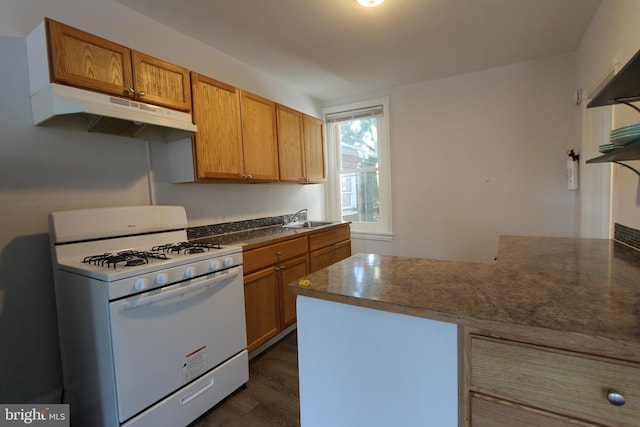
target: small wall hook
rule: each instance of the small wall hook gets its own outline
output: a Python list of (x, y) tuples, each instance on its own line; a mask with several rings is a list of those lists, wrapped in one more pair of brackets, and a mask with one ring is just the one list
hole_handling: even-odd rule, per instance
[(573, 149), (567, 151), (567, 155), (572, 158), (573, 161), (578, 161), (579, 159), (579, 154), (576, 154)]

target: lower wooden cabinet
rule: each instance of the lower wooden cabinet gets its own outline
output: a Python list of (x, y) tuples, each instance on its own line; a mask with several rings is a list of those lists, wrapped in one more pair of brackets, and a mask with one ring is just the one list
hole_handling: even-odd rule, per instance
[(310, 266), (310, 272), (314, 272), (326, 267), (343, 259), (348, 258), (351, 254), (350, 228), (349, 223), (336, 228), (332, 228), (326, 231), (320, 232), (309, 236)]
[(244, 278), (245, 296), (245, 312), (247, 324), (247, 337), (248, 351), (251, 352), (275, 336), (281, 331), (296, 321), (295, 308), (295, 295), (285, 292), (285, 285), (305, 275), (309, 272), (307, 236), (295, 238), (287, 241), (267, 245), (247, 251), (243, 254), (245, 274)]
[(244, 276), (244, 284), (245, 314), (246, 320), (247, 348), (249, 352), (261, 345), (279, 333), (279, 316), (278, 311), (279, 307), (278, 298), (279, 294), (278, 281), (278, 275), (275, 268), (267, 268)]
[(292, 293), (286, 292), (286, 285), (297, 280), (309, 273), (309, 265), (307, 256), (305, 255), (287, 261), (278, 266), (280, 298), (281, 305), (280, 310), (280, 329), (282, 330), (296, 322), (296, 295)]
[(270, 243), (245, 251), (243, 255), (247, 348), (250, 353), (296, 322), (296, 294), (287, 292), (286, 286), (312, 272), (330, 265), (351, 255), (350, 224), (342, 224), (323, 230), (313, 231), (301, 237), (296, 237), (275, 243)]
[[(477, 427), (516, 426), (640, 426), (640, 364), (507, 340), (474, 335), (469, 335), (466, 341), (468, 347), (467, 356), (468, 371), (463, 393), (467, 393), (469, 426)], [(623, 395), (626, 401), (623, 405), (614, 405), (609, 401), (612, 390)]]

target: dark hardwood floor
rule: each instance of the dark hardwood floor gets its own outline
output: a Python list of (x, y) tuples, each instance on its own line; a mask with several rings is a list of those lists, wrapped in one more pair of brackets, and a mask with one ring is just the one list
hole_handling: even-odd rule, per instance
[(276, 426), (283, 427), (300, 426), (299, 390), (298, 379), (297, 346), (297, 335), (294, 331), (265, 352), (250, 361), (249, 370), (249, 380), (245, 388), (239, 390), (218, 405), (214, 409), (191, 425), (191, 427), (261, 427)]

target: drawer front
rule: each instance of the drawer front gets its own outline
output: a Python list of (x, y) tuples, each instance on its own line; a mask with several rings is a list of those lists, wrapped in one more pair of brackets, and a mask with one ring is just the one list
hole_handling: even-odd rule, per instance
[(350, 227), (347, 225), (338, 228), (315, 234), (309, 235), (309, 251), (313, 251), (330, 245), (350, 239)]
[(310, 272), (314, 272), (340, 261), (351, 256), (351, 241), (347, 240), (315, 251), (310, 254)]
[(254, 249), (243, 253), (243, 268), (246, 273), (270, 266), (295, 256), (301, 255), (307, 253), (307, 237), (299, 237), (291, 240)]
[[(638, 426), (640, 410), (640, 365), (610, 360), (506, 341), (472, 337), (471, 342), (471, 387), (473, 391), (495, 395), (525, 403), (547, 410), (609, 425), (626, 426)], [(607, 390), (615, 390), (624, 395), (627, 403), (622, 406), (613, 406), (607, 399)]]
[(474, 427), (511, 427), (515, 426), (522, 427), (597, 427), (596, 425), (553, 414), (547, 413), (524, 406), (485, 397), (486, 396), (473, 395), (471, 398), (471, 425)]

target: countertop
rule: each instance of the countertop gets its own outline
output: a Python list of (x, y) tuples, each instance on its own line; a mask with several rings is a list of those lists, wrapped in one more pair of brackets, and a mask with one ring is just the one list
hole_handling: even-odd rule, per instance
[(480, 326), (506, 324), (593, 336), (632, 345), (634, 354), (640, 343), (640, 252), (613, 240), (510, 236), (500, 236), (497, 261), (492, 263), (473, 263), (366, 254), (358, 254), (305, 277), (306, 281), (298, 281), (288, 285), (289, 291), (300, 295), (471, 326)]
[(298, 236), (302, 237), (314, 233), (326, 231), (337, 226), (351, 224), (351, 222), (340, 222), (338, 221), (333, 224), (316, 228), (288, 228), (280, 225), (258, 228), (239, 232), (196, 239), (200, 242), (216, 243), (223, 245), (233, 245), (242, 246), (245, 251), (267, 244), (276, 243), (280, 241), (290, 239)]

